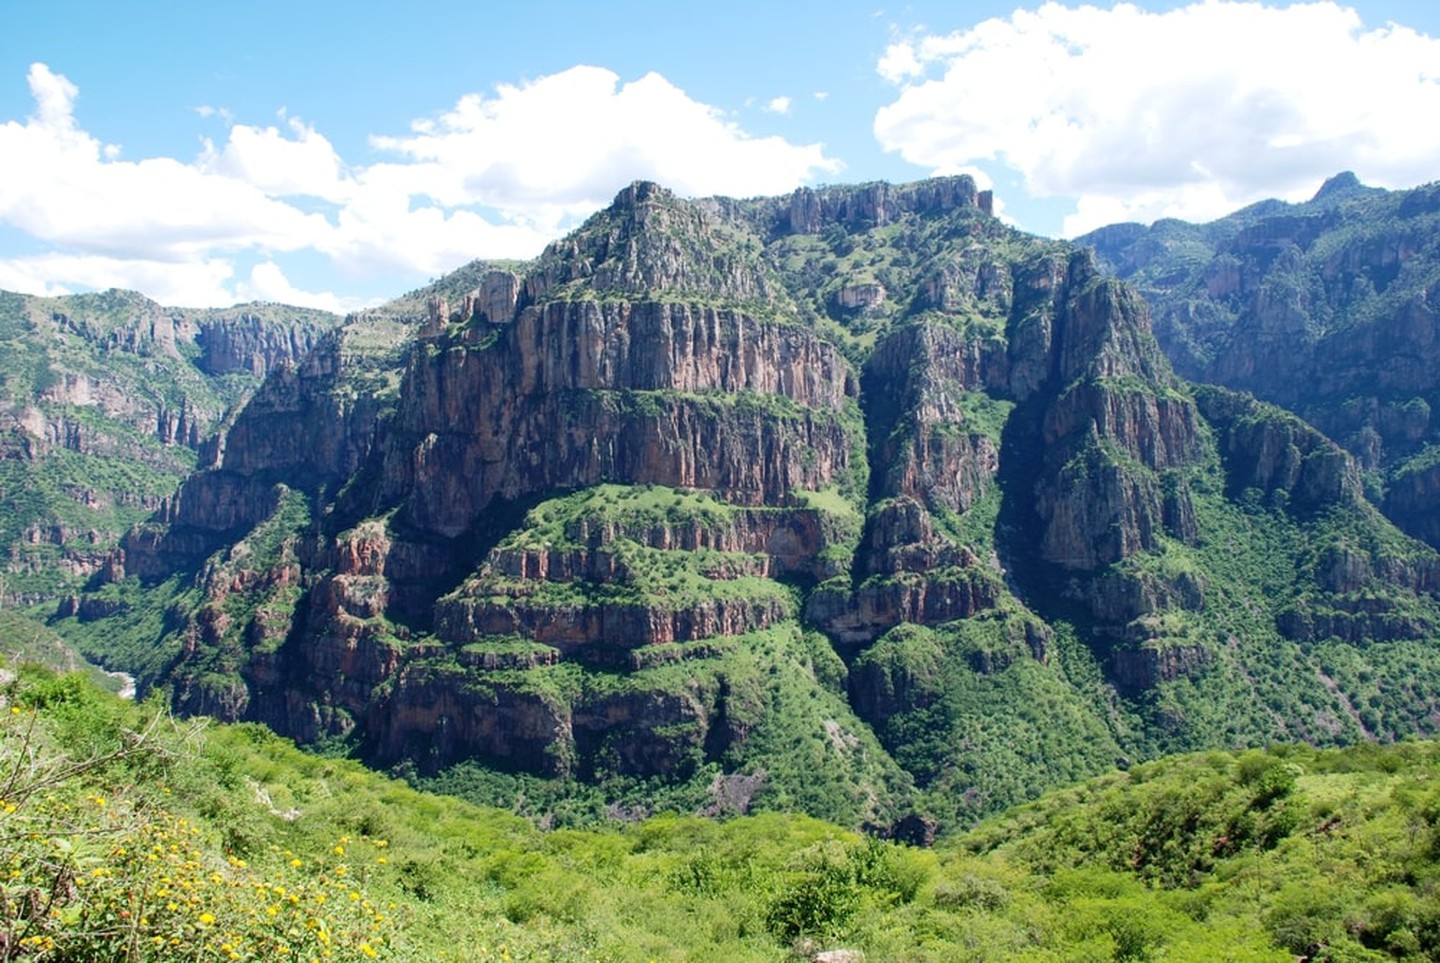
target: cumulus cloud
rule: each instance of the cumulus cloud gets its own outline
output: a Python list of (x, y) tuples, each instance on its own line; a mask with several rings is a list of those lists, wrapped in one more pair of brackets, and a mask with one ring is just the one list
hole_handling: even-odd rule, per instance
[(204, 258), (191, 261), (162, 261), (141, 257), (123, 257), (47, 253), (0, 260), (0, 289), (44, 296), (56, 296), (82, 290), (96, 290), (114, 287), (137, 290), (163, 304), (184, 307), (224, 306), (242, 299), (235, 296), (228, 284), (234, 272), (232, 264), (224, 258)]
[(652, 72), (626, 84), (610, 69), (579, 66), (520, 86), (499, 85), (493, 96), (469, 94), (440, 117), (416, 122), (409, 137), (374, 137), (374, 146), (409, 158), (431, 197), (443, 204), (480, 203), (499, 208), (510, 221), (546, 227), (605, 202), (631, 179), (652, 179), (686, 195), (719, 194), (743, 196), (786, 191), (818, 175), (836, 172), (841, 165), (825, 156), (821, 144), (793, 145), (779, 137), (751, 137), (712, 107), (695, 101), (660, 75)]
[(203, 171), (222, 175), (252, 185), (271, 197), (308, 196), (334, 201), (343, 201), (349, 194), (344, 164), (327, 139), (298, 118), (288, 118), (286, 125), (288, 136), (275, 126), (261, 128), (244, 125), (232, 125), (227, 143), (219, 151), (208, 139), (197, 166)]
[(281, 267), (271, 260), (253, 266), (247, 281), (237, 283), (235, 289), (240, 298), (249, 301), (269, 301), (342, 313), (359, 305), (340, 298), (333, 294), (304, 291), (295, 287), (286, 276)]
[(167, 157), (133, 162), (114, 160), (115, 153), (77, 126), (73, 111), (77, 88), (42, 64), (34, 64), (28, 75), (37, 110), (24, 124), (12, 121), (0, 126), (0, 219), (37, 239), (88, 254), (158, 260), (181, 258), (189, 260), (206, 251), (260, 246), (285, 252), (317, 243), (329, 229), (323, 217), (308, 215), (266, 195), (262, 189), (237, 179), (209, 175), (205, 171)]
[(1428, 120), (1440, 114), (1440, 41), (1396, 24), (1368, 28), (1354, 10), (1328, 1), (1276, 8), (1258, 3), (1210, 0), (1162, 13), (1150, 13), (1125, 3), (1108, 10), (1049, 3), (955, 33), (914, 37), (892, 43), (878, 63), (879, 74), (900, 88), (894, 101), (877, 112), (873, 130), (883, 147), (938, 173), (984, 162), (1016, 170), (1033, 196), (1077, 198), (1077, 210), (1063, 225), (1070, 235), (1116, 220), (1151, 220), (1163, 216), (1209, 219), (1264, 197), (1303, 198), (1328, 176), (1346, 168), (1379, 186), (1408, 187), (1435, 178), (1440, 129)]
[[(818, 144), (796, 145), (777, 137), (754, 137), (653, 72), (626, 84), (610, 70), (580, 66), (521, 85), (499, 85), (490, 95), (470, 94), (437, 116), (416, 121), (406, 135), (371, 137), (378, 161), (349, 163), (315, 125), (281, 112), (278, 125), (241, 125), (220, 107), (196, 107), (199, 116), (222, 119), (229, 128), (222, 142), (205, 139), (199, 156), (187, 160), (165, 157), (121, 161), (118, 147), (99, 142), (76, 121), (77, 87), (62, 75), (37, 62), (27, 75), (36, 110), (25, 120), (0, 123), (0, 222), (18, 229), (47, 252), (0, 261), (0, 287), (37, 293), (106, 286), (135, 287), (167, 303), (198, 306), (258, 298), (333, 308), (351, 303), (332, 294), (293, 287), (283, 266), (286, 254), (308, 250), (326, 256), (343, 277), (388, 272), (423, 276), (440, 274), (476, 257), (527, 257), (635, 179), (654, 179), (685, 195), (779, 193), (840, 167)], [(242, 252), (263, 258), (246, 276), (238, 276), (233, 259)]]
[(767, 102), (764, 109), (769, 112), (781, 115), (786, 115), (790, 112), (792, 104), (792, 98), (785, 96), (777, 96)]

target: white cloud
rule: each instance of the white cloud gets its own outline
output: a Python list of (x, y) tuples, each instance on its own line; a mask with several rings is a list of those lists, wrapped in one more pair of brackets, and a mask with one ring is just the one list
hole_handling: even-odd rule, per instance
[(247, 281), (236, 284), (236, 293), (241, 299), (249, 301), (269, 301), (324, 310), (339, 314), (360, 306), (356, 302), (343, 300), (332, 293), (320, 293), (301, 290), (293, 286), (280, 267), (271, 260), (253, 266)]
[(233, 113), (227, 108), (222, 107), (218, 108), (208, 105), (199, 105), (194, 108), (195, 113), (203, 118), (217, 117), (221, 120), (228, 124), (233, 123), (234, 119)]
[(65, 77), (51, 72), (45, 64), (37, 63), (31, 66), (27, 78), (36, 106), (35, 119), (41, 126), (57, 130), (73, 129), (72, 107), (79, 92), (78, 88)]
[(1116, 220), (1149, 220), (1166, 215), (1206, 220), (1267, 196), (1303, 199), (1331, 174), (1352, 168), (1368, 183), (1397, 188), (1436, 178), (1440, 128), (1428, 120), (1440, 115), (1440, 41), (1395, 24), (1368, 30), (1354, 10), (1329, 2), (1276, 6), (1211, 0), (1163, 13), (1148, 13), (1126, 3), (1107, 10), (1050, 3), (945, 36), (923, 36), (891, 44), (876, 68), (900, 88), (897, 99), (877, 113), (873, 129), (881, 144), (909, 161), (940, 171), (987, 161), (1017, 170), (1033, 196), (1077, 197), (1077, 211), (1064, 224), (1070, 235)]
[(401, 154), (420, 166), (413, 168), (431, 197), (444, 204), (481, 203), (497, 208), (511, 221), (544, 227), (608, 201), (620, 187), (635, 179), (652, 179), (686, 195), (721, 194), (740, 196), (786, 191), (820, 174), (839, 170), (838, 163), (826, 157), (820, 144), (796, 146), (778, 137), (752, 138), (709, 106), (695, 101), (655, 72), (622, 85), (614, 72), (598, 67), (578, 66), (521, 86), (499, 85), (493, 98), (471, 93), (437, 119), (416, 122), (411, 137), (375, 137), (375, 146)]
[(201, 170), (230, 177), (256, 187), (271, 197), (310, 196), (332, 201), (343, 201), (349, 192), (344, 182), (344, 165), (328, 140), (298, 118), (287, 118), (286, 125), (292, 137), (288, 137), (275, 127), (258, 128), (244, 125), (231, 126), (228, 142), (218, 151), (208, 139), (198, 165)]
[(767, 102), (764, 109), (769, 112), (781, 115), (786, 115), (790, 112), (792, 105), (792, 99), (788, 96), (777, 96)]
[[(309, 250), (326, 256), (344, 277), (394, 272), (422, 277), (440, 274), (476, 257), (527, 257), (635, 179), (654, 179), (684, 195), (780, 193), (841, 167), (817, 145), (795, 145), (777, 137), (754, 137), (653, 72), (627, 84), (609, 70), (580, 66), (518, 86), (499, 85), (492, 95), (470, 94), (434, 118), (416, 121), (408, 135), (372, 137), (372, 147), (389, 157), (371, 164), (348, 163), (316, 126), (281, 112), (278, 126), (238, 125), (224, 108), (197, 107), (196, 114), (228, 124), (223, 144), (206, 139), (199, 157), (189, 160), (161, 157), (121, 162), (118, 147), (102, 144), (79, 126), (74, 112), (79, 90), (63, 76), (37, 62), (27, 75), (37, 109), (30, 118), (0, 124), (0, 219), (50, 250), (46, 254), (0, 261), (0, 287), (40, 293), (78, 287), (134, 287), (166, 303), (200, 306), (256, 298), (335, 307), (348, 301), (291, 285), (284, 255)], [(247, 277), (238, 277), (232, 258), (243, 252), (263, 258)]]
[(238, 300), (227, 285), (234, 272), (230, 262), (221, 258), (208, 258), (183, 262), (91, 255), (47, 254), (0, 260), (0, 289), (45, 296), (59, 295), (80, 290), (100, 290), (115, 287), (140, 291), (159, 303), (184, 307), (201, 307), (233, 304)]
[(306, 214), (266, 195), (261, 189), (241, 181), (214, 175), (167, 157), (128, 162), (110, 159), (114, 153), (77, 126), (73, 113), (76, 87), (40, 63), (30, 67), (29, 81), (38, 109), (23, 125), (13, 121), (0, 125), (0, 222), (7, 222), (37, 239), (88, 254), (158, 260), (193, 258), (204, 252), (253, 247), (292, 251), (316, 243), (330, 230), (323, 217)]

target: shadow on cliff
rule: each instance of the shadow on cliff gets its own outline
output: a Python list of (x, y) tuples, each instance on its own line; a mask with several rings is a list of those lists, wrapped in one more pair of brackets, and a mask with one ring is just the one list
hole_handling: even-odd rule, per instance
[[(1015, 406), (1002, 431), (997, 483), (1002, 495), (994, 533), (995, 547), (1008, 589), (1047, 624), (1062, 620), (1074, 626), (1093, 651), (1096, 639), (1093, 616), (1067, 590), (1074, 577), (1042, 557), (1043, 522), (1036, 509), (1036, 482), (1043, 469), (1044, 447), (1040, 425), (1051, 399), (1041, 392)], [(1097, 658), (1106, 653), (1095, 651)]]

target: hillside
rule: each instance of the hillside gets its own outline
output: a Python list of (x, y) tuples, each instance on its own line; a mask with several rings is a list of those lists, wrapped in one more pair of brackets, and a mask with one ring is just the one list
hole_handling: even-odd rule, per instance
[(0, 904), (0, 954), (32, 960), (292, 960), (641, 961), (654, 959), (935, 961), (1092, 959), (1425, 960), (1440, 952), (1440, 922), (1432, 895), (1439, 871), (1434, 743), (1332, 750), (1293, 748), (1167, 758), (1055, 792), (927, 851), (878, 841), (803, 816), (759, 816), (717, 821), (672, 814), (602, 831), (543, 831), (514, 814), (415, 791), (351, 763), (302, 753), (258, 726), (178, 722), (156, 704), (123, 703), (69, 677), (24, 668), (0, 687), (0, 761), (7, 775), (0, 811), (0, 862), (9, 867)]
[(990, 197), (965, 177), (800, 191), (786, 198), (684, 200), (653, 184), (637, 184), (529, 265), (475, 264), (390, 306), (350, 319), (293, 365), (277, 366), (218, 436), (215, 456), (112, 552), (91, 583), (53, 610), (52, 626), (105, 665), (131, 672), (181, 712), (261, 722), (304, 743), (342, 750), (487, 802), (524, 790), (553, 816), (605, 812), (641, 815), (656, 804), (707, 812), (797, 811), (899, 834), (956, 828), (1053, 786), (1164, 752), (1296, 740), (1336, 745), (1434, 732), (1437, 716), (1440, 561), (1432, 548), (1400, 533), (1366, 499), (1360, 465), (1326, 436), (1280, 406), (1178, 379), (1152, 333), (1146, 304), (1087, 250), (1016, 233), (990, 215)]
[(1291, 410), (1347, 448), (1362, 469), (1368, 497), (1406, 532), (1440, 546), (1440, 421), (1430, 415), (1440, 400), (1440, 349), (1435, 338), (1440, 301), (1440, 186), (1432, 184), (1401, 192), (1368, 188), (1349, 173), (1335, 176), (1307, 203), (1263, 202), (1205, 226), (1165, 220), (1149, 228), (1133, 225), (1110, 226), (1076, 241), (1094, 246), (1108, 269), (1135, 283), (1153, 309), (1157, 337), (1179, 373), (1187, 378), (1243, 390)]
[(321, 312), (270, 304), (240, 305), (224, 311), (165, 308), (134, 292), (115, 291), (43, 299), (0, 291), (0, 499), (0, 605), (33, 605), (74, 591), (102, 567), (126, 530), (157, 512), (187, 475), (216, 455), (207, 445), (223, 420), (272, 370), (293, 364), (341, 319)]

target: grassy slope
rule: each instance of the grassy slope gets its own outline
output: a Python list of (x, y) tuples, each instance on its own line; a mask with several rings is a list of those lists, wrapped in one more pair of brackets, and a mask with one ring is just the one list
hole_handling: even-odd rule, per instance
[(0, 710), (0, 865), (6, 867), (0, 934), (40, 959), (192, 959), (395, 959), (778, 960), (819, 946), (861, 947), (869, 960), (1090, 959), (1370, 960), (1430, 958), (1440, 946), (1440, 914), (1435, 899), (1440, 792), (1433, 784), (1440, 748), (1431, 743), (1324, 751), (1302, 748), (1172, 757), (1051, 794), (929, 852), (871, 842), (809, 818), (772, 815), (721, 822), (662, 815), (620, 830), (543, 832), (512, 814), (418, 793), (347, 762), (307, 756), (258, 728), (176, 723), (150, 706), (121, 703), (74, 678), (28, 670), (5, 689)]

